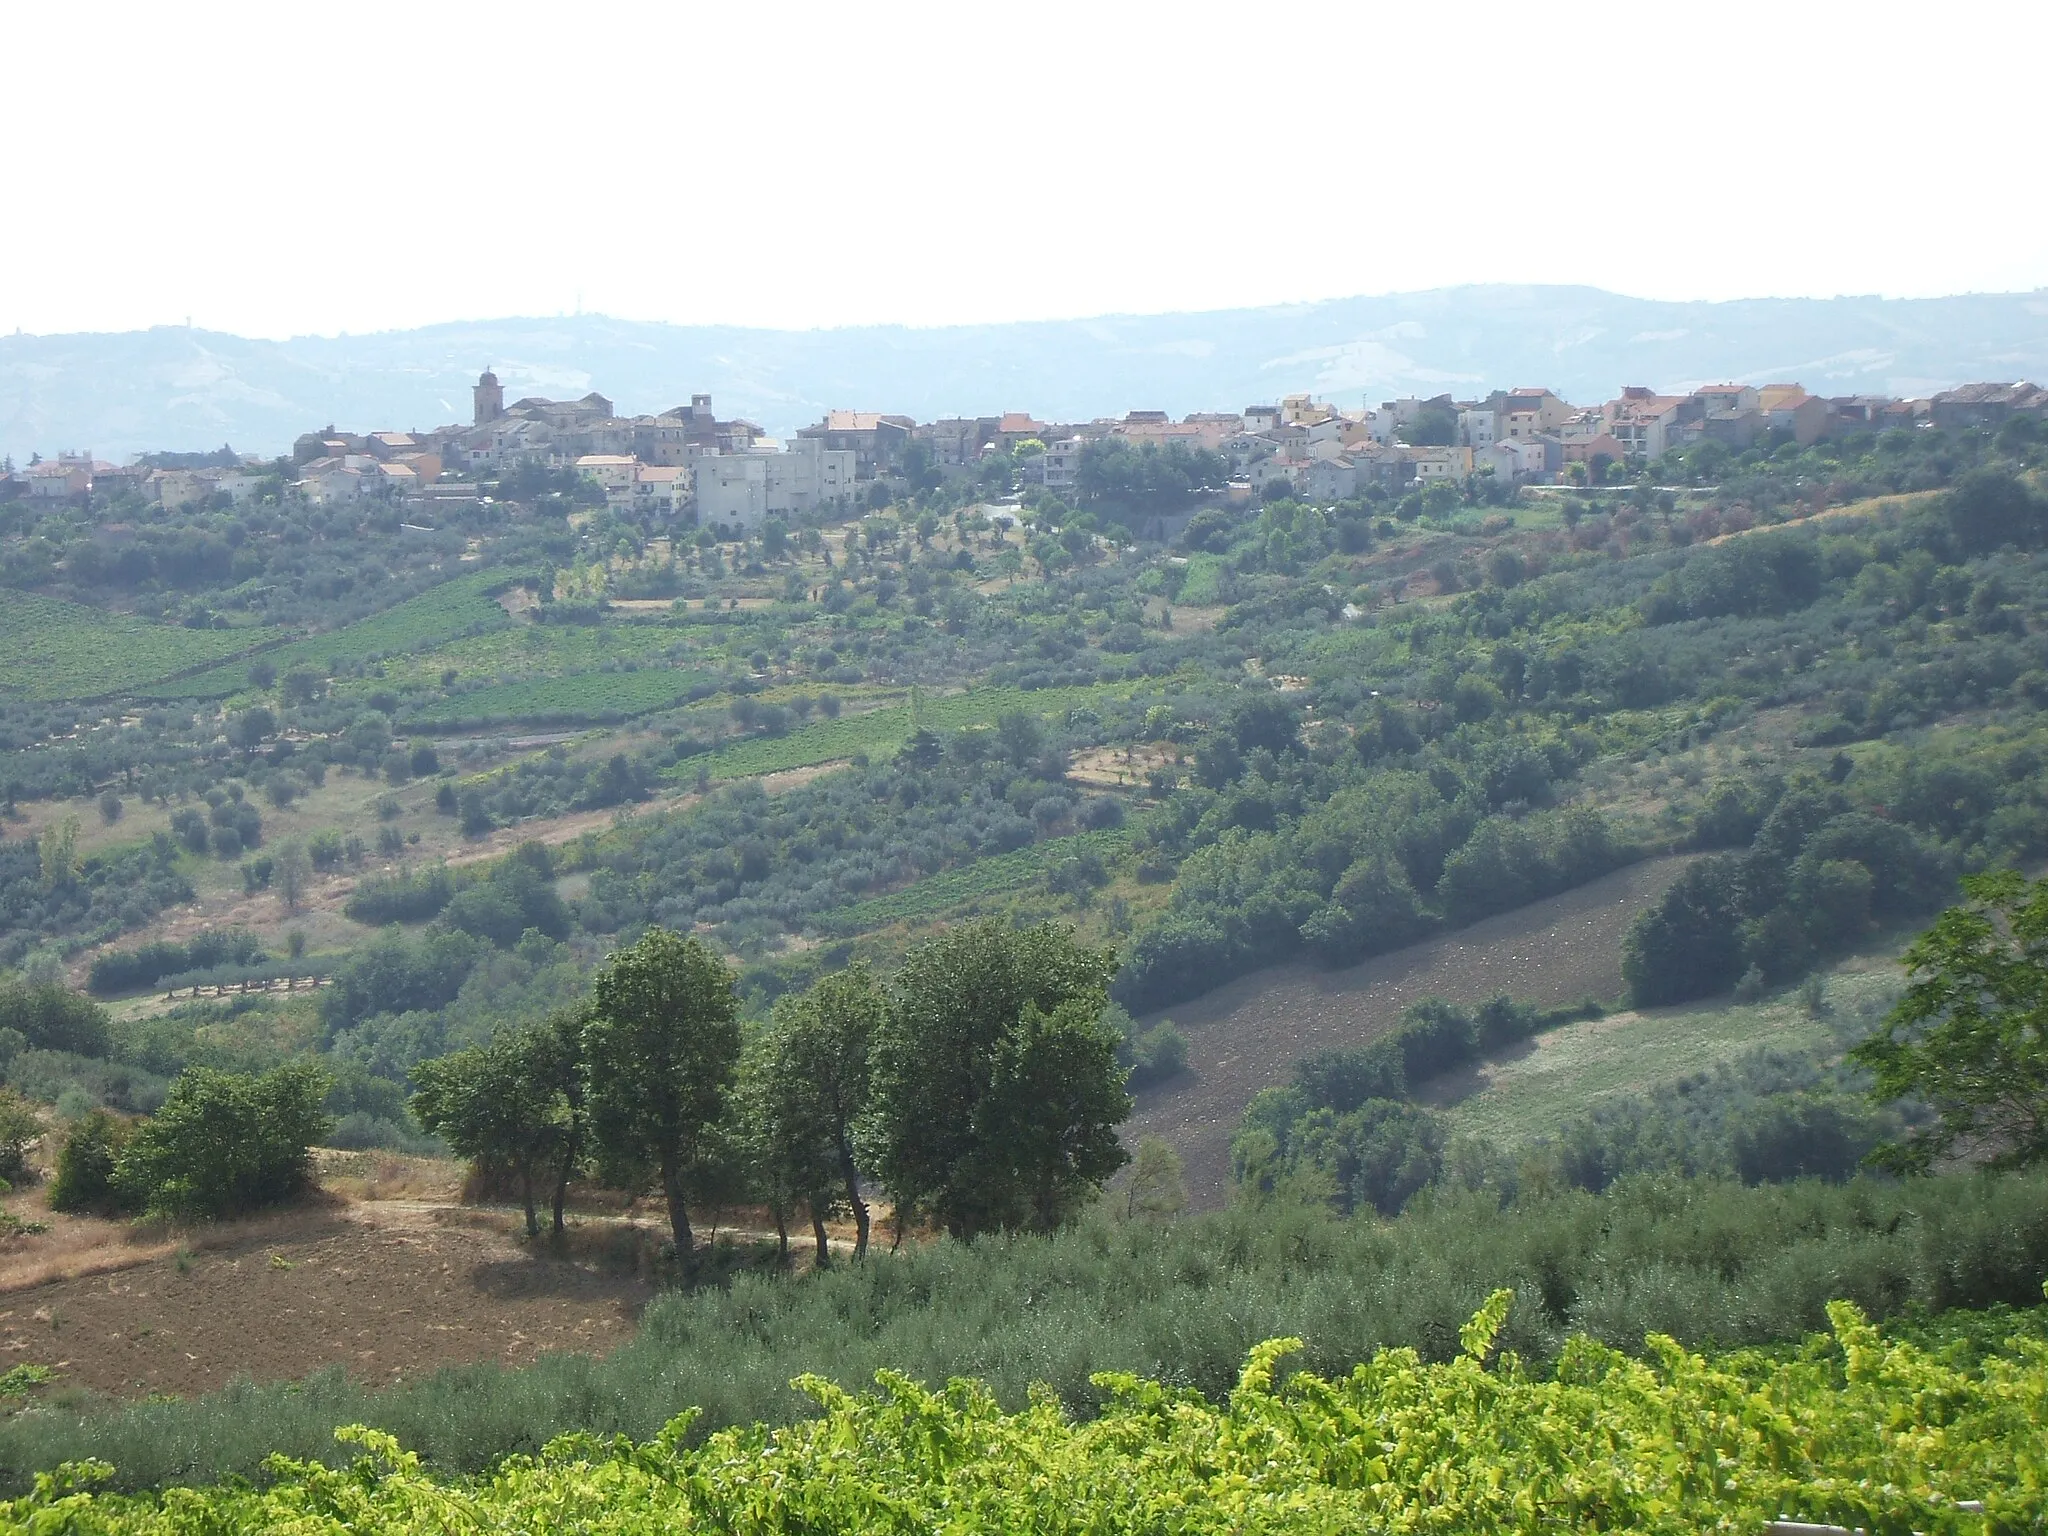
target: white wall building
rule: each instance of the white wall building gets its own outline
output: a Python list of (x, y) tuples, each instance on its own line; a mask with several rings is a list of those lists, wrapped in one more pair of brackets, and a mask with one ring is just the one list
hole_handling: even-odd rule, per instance
[(751, 533), (769, 516), (783, 516), (850, 502), (855, 492), (857, 457), (851, 450), (827, 450), (815, 439), (796, 439), (785, 452), (771, 439), (763, 438), (746, 453), (707, 455), (694, 460), (695, 492), (700, 525), (725, 526)]

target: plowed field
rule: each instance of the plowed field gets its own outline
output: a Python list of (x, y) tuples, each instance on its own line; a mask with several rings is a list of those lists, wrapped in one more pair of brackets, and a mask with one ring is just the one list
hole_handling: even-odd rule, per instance
[(1567, 893), (1341, 970), (1303, 962), (1265, 969), (1160, 1015), (1171, 1017), (1187, 1038), (1189, 1070), (1138, 1097), (1137, 1111), (1124, 1129), (1127, 1145), (1148, 1134), (1173, 1143), (1183, 1159), (1191, 1208), (1214, 1208), (1226, 1203), (1230, 1189), (1229, 1145), (1247, 1103), (1261, 1089), (1285, 1080), (1294, 1062), (1320, 1049), (1368, 1043), (1392, 1025), (1406, 1006), (1429, 994), (1468, 1004), (1503, 993), (1544, 1007), (1588, 998), (1613, 1001), (1621, 993), (1620, 942), (1628, 923), (1675, 879), (1687, 860), (1672, 856), (1631, 866)]

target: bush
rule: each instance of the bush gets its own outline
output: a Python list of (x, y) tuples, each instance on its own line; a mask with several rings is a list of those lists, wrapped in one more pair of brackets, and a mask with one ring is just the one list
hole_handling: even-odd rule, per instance
[(192, 1067), (175, 1081), (161, 1110), (139, 1129), (118, 1162), (116, 1181), (125, 1202), (154, 1213), (187, 1218), (219, 1219), (298, 1199), (310, 1185), (310, 1148), (325, 1138), (330, 1125), (323, 1106), (330, 1083), (325, 1073), (309, 1062), (294, 1062), (258, 1076)]
[(52, 1209), (65, 1212), (111, 1215), (126, 1207), (115, 1177), (120, 1157), (133, 1135), (133, 1124), (103, 1109), (94, 1109), (72, 1124), (60, 1152), (47, 1198)]
[(68, 1051), (91, 1056), (106, 1055), (111, 1045), (107, 1014), (99, 1005), (54, 983), (34, 983), (21, 980), (0, 980), (0, 1028), (17, 1030), (28, 1049)]
[(42, 1135), (42, 1125), (33, 1107), (19, 1094), (10, 1089), (0, 1088), (0, 1179), (10, 1184), (20, 1182), (28, 1170), (26, 1149)]

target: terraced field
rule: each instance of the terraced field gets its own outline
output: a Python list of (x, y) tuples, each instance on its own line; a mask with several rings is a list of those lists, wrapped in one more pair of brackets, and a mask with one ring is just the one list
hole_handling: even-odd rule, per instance
[(1130, 835), (1121, 829), (1083, 833), (1048, 839), (1022, 849), (977, 860), (970, 865), (938, 873), (890, 893), (821, 913), (814, 921), (821, 931), (837, 934), (855, 934), (903, 923), (928, 922), (978, 902), (1022, 889), (1040, 879), (1062, 861), (1091, 851), (1107, 860), (1123, 849)]
[(0, 696), (29, 700), (85, 699), (125, 692), (256, 648), (275, 637), (275, 631), (260, 629), (191, 629), (162, 625), (45, 596), (7, 590), (0, 604)]
[[(864, 755), (873, 758), (895, 752), (913, 734), (912, 707), (907, 703), (811, 723), (780, 737), (752, 737), (704, 757), (688, 759), (671, 771), (675, 777), (694, 777), (701, 765), (714, 779), (749, 777)], [(925, 728), (942, 732), (989, 724), (1010, 711), (1022, 710), (1042, 718), (1129, 695), (1134, 684), (1120, 683), (1026, 691), (1007, 687), (976, 689), (925, 700), (919, 708)]]
[[(479, 630), (508, 628), (513, 622), (490, 594), (518, 580), (518, 573), (493, 568), (461, 575), (376, 615), (327, 634), (303, 638), (263, 652), (263, 658), (282, 675), (297, 666), (310, 666), (326, 675), (336, 661), (349, 662), (419, 651)], [(237, 661), (148, 691), (150, 697), (169, 699), (224, 697), (250, 688), (249, 661)]]
[(614, 721), (662, 709), (717, 688), (720, 679), (703, 672), (655, 668), (628, 672), (596, 672), (517, 680), (438, 700), (401, 716), (407, 726), (493, 725), (500, 723), (543, 724), (578, 724)]

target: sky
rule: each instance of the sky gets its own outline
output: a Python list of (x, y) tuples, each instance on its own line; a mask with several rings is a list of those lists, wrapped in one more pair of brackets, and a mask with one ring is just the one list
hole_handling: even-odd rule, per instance
[(2048, 287), (2048, 206), (2024, 180), (2048, 6), (1981, 1), (1956, 11), (1890, 3), (1532, 9), (1525, 4), (1033, 4), (518, 3), (300, 5), (8, 0), (8, 84), (0, 99), (14, 232), (0, 241), (0, 332), (106, 331), (185, 323), (262, 338), (398, 329), (447, 320), (594, 311), (639, 320), (802, 328), (875, 323), (933, 325), (1227, 308), (1485, 282), (1579, 283), (1652, 298), (1939, 294)]

